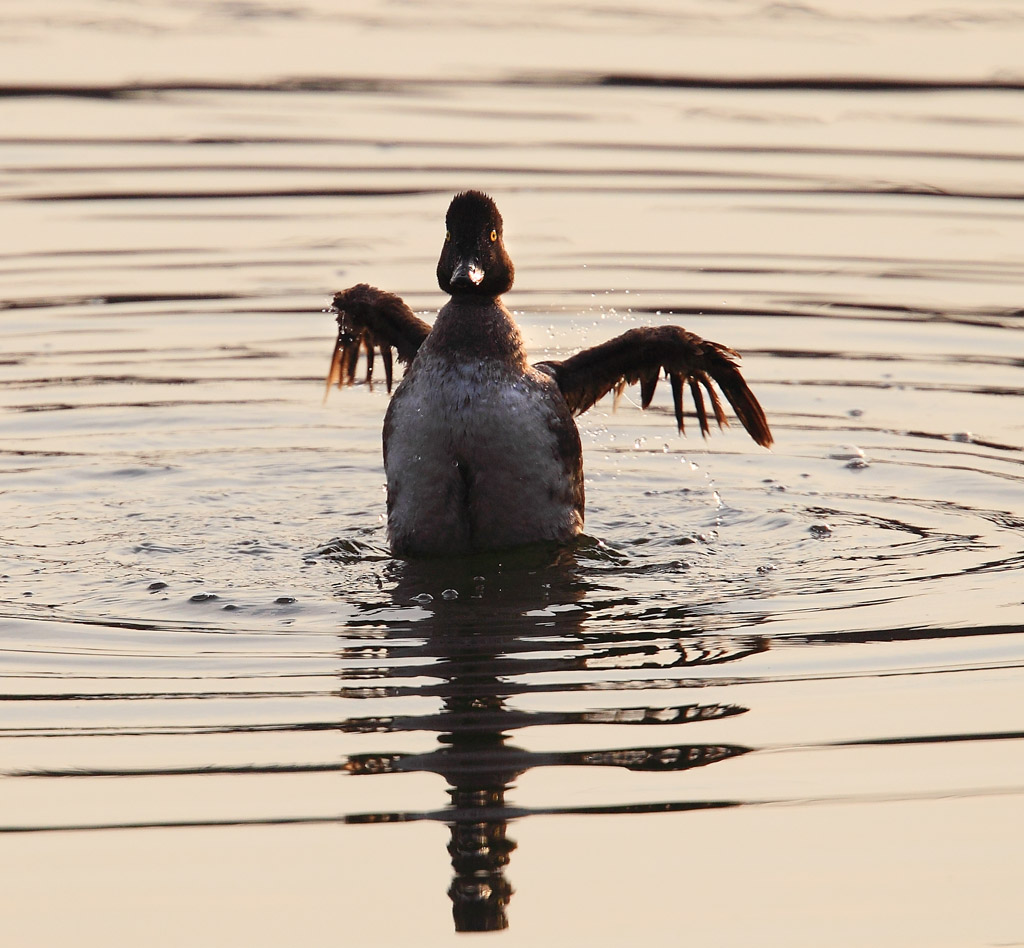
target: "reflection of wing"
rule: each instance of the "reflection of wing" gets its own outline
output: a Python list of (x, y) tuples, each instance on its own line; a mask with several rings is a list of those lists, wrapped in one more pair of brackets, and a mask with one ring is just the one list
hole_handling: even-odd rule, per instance
[(410, 363), (430, 330), (430, 325), (415, 316), (401, 298), (366, 284), (359, 284), (334, 295), (332, 310), (337, 314), (338, 336), (333, 350), (327, 385), (349, 383), (354, 381), (359, 352), (364, 347), (367, 355), (367, 381), (372, 379), (375, 349), (379, 347), (384, 365), (387, 388), (391, 391), (393, 374), (392, 347), (396, 350), (398, 359), (405, 364)]
[(650, 404), (662, 369), (670, 380), (678, 429), (683, 432), (682, 389), (684, 381), (688, 383), (701, 429), (705, 436), (709, 433), (708, 417), (702, 390), (707, 393), (719, 428), (728, 423), (719, 398), (710, 382), (715, 382), (727, 398), (745, 429), (758, 444), (769, 447), (773, 439), (763, 410), (744, 380), (737, 365), (738, 354), (725, 346), (707, 341), (677, 326), (635, 328), (603, 344), (586, 349), (561, 362), (546, 362), (539, 365), (553, 374), (573, 414), (584, 412), (609, 391), (621, 392), (628, 383), (640, 382), (643, 408)]

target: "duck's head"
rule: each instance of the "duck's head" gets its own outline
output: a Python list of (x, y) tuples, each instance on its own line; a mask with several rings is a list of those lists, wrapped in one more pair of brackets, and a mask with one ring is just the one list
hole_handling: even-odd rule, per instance
[(505, 249), (502, 236), (503, 226), (502, 218), (493, 200), (482, 192), (471, 190), (456, 194), (447, 211), (445, 240), (437, 267), (437, 277), (440, 288), (448, 294), (495, 298), (509, 290), (514, 280), (514, 267)]

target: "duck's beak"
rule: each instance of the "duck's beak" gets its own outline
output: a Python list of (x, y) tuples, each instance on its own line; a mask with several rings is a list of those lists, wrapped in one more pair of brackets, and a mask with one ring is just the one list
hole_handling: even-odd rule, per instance
[(451, 279), (452, 285), (479, 285), (483, 279), (485, 274), (475, 257), (460, 258), (454, 267)]

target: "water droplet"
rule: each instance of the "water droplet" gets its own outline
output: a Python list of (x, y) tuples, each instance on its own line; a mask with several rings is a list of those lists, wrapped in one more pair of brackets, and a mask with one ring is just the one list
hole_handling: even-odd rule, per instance
[(457, 590), (451, 588), (445, 589), (442, 593), (442, 599), (450, 601), (455, 600), (459, 598), (459, 594)]
[(865, 455), (864, 451), (858, 446), (850, 444), (835, 445), (827, 457), (833, 460), (849, 460), (858, 458), (863, 459)]

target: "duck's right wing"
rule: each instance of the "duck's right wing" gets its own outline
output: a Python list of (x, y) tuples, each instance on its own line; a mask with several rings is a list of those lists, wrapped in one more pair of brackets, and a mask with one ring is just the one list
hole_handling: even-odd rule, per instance
[(728, 423), (721, 402), (711, 383), (716, 383), (732, 406), (744, 428), (759, 445), (769, 447), (774, 441), (763, 409), (743, 378), (738, 365), (739, 355), (728, 347), (705, 340), (681, 327), (680, 326), (638, 327), (602, 344), (586, 349), (563, 361), (548, 361), (536, 365), (554, 377), (572, 413), (576, 415), (585, 411), (608, 392), (621, 393), (626, 384), (640, 382), (643, 409), (650, 405), (661, 372), (670, 379), (678, 431), (683, 432), (683, 384), (688, 383), (702, 433), (706, 436), (709, 431), (708, 415), (702, 391), (709, 396), (714, 417), (720, 427)]
[(338, 334), (333, 351), (327, 380), (327, 391), (335, 383), (340, 386), (354, 381), (360, 349), (365, 349), (367, 358), (367, 382), (372, 379), (375, 350), (379, 348), (384, 365), (387, 390), (391, 392), (393, 375), (392, 348), (400, 361), (408, 366), (431, 329), (429, 324), (418, 318), (400, 297), (366, 284), (359, 284), (335, 294), (331, 310), (337, 314)]

